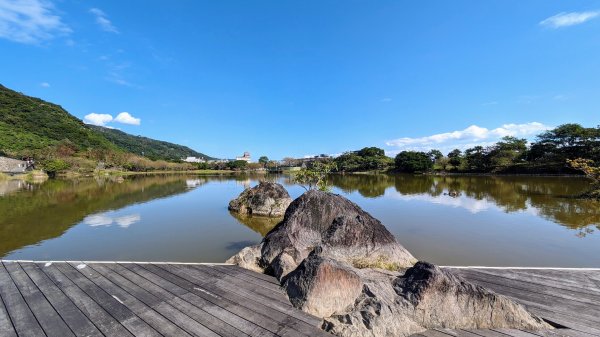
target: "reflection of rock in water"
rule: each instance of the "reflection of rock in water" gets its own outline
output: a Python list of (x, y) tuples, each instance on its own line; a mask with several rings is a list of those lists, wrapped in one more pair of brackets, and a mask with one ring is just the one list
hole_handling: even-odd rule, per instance
[(279, 217), (275, 218), (267, 217), (246, 215), (233, 212), (229, 212), (237, 221), (253, 230), (254, 231), (259, 233), (263, 237), (281, 221), (284, 217)]

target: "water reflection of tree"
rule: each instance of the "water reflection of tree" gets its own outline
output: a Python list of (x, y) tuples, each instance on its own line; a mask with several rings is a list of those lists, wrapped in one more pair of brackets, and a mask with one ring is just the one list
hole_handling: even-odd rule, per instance
[(600, 201), (576, 199), (571, 197), (579, 194), (586, 189), (589, 183), (585, 179), (575, 178), (517, 176), (445, 176), (411, 175), (402, 174), (396, 175), (380, 175), (339, 175), (332, 177), (332, 183), (346, 193), (357, 191), (364, 197), (378, 197), (384, 194), (386, 189), (393, 186), (397, 192), (403, 195), (427, 195), (440, 198), (451, 197), (443, 194), (453, 191), (458, 192), (463, 197), (476, 200), (484, 200), (493, 203), (506, 212), (516, 212), (534, 209), (537, 214), (552, 221), (563, 225), (568, 228), (579, 230), (579, 237), (588, 234), (595, 227), (600, 229)]
[(354, 174), (346, 175), (336, 174), (331, 176), (331, 183), (336, 187), (347, 193), (350, 193), (356, 191), (363, 196), (369, 198), (378, 197), (384, 195), (385, 191), (388, 187), (393, 186), (393, 176), (382, 174)]
[(234, 212), (229, 212), (237, 221), (253, 230), (254, 231), (259, 233), (263, 237), (281, 221), (284, 217), (274, 218), (257, 216), (245, 215)]
[(87, 215), (113, 209), (118, 209), (133, 204), (166, 197), (185, 192), (189, 190), (186, 184), (186, 176), (164, 176), (130, 177), (120, 182), (108, 178), (97, 180), (92, 179), (72, 180), (50, 180), (29, 190), (23, 190), (18, 193), (0, 198), (0, 256), (19, 248), (62, 235), (68, 229), (83, 220)]

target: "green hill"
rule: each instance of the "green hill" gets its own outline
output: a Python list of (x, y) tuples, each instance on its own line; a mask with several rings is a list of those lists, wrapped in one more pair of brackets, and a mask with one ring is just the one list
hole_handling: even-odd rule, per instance
[(177, 160), (190, 156), (211, 159), (210, 157), (184, 146), (139, 136), (134, 136), (117, 130), (87, 125), (58, 105), (14, 91), (0, 85), (0, 153), (17, 156), (30, 154), (56, 144), (61, 141), (67, 139), (81, 150), (92, 148), (99, 149), (123, 150), (155, 160)]
[(206, 159), (213, 159), (213, 158), (182, 145), (156, 140), (141, 136), (135, 136), (119, 130), (98, 126), (89, 125), (90, 128), (101, 134), (112, 143), (129, 152), (147, 157), (151, 159), (179, 160), (186, 157), (196, 157)]
[(64, 139), (68, 139), (81, 149), (90, 148), (116, 148), (105, 137), (88, 127), (80, 120), (71, 115), (60, 106), (32, 97), (27, 96), (0, 85), (0, 151), (7, 153), (19, 154), (35, 150), (43, 149)]

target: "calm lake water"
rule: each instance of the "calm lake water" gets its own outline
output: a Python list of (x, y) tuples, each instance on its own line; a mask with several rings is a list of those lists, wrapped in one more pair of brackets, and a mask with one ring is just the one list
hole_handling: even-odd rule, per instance
[[(240, 218), (228, 213), (227, 204), (245, 188), (256, 185), (265, 176), (170, 176), (129, 177), (121, 182), (105, 179), (51, 180), (39, 185), (13, 181), (0, 181), (0, 257), (8, 259), (63, 260), (105, 260), (222, 262), (245, 246), (257, 243), (278, 221), (259, 218)], [(444, 265), (600, 267), (600, 202), (564, 198), (584, 191), (589, 181), (581, 178), (553, 177), (438, 177), (403, 175), (342, 175), (333, 177), (334, 191), (347, 197), (381, 220), (405, 247), (420, 259)], [(268, 176), (283, 184), (294, 199), (304, 191), (301, 187), (293, 184), (287, 176)]]

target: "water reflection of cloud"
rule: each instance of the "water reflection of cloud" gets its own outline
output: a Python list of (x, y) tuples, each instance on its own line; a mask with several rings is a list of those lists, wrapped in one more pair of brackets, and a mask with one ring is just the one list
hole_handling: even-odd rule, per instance
[(186, 182), (186, 187), (189, 188), (193, 188), (197, 187), (201, 185), (205, 182), (204, 180), (196, 179), (187, 179)]
[(122, 228), (127, 228), (133, 224), (138, 223), (141, 219), (141, 215), (136, 213), (127, 215), (119, 216), (115, 217), (110, 215), (106, 213), (99, 213), (90, 215), (83, 219), (83, 223), (88, 225), (92, 227), (105, 226), (110, 226), (114, 224)]
[[(491, 201), (486, 199), (475, 199), (463, 195), (456, 197), (452, 197), (446, 194), (435, 196), (424, 194), (403, 195), (393, 192), (389, 196), (395, 199), (407, 201), (412, 201), (412, 200), (428, 202), (434, 204), (464, 209), (474, 214), (489, 210), (506, 211), (503, 207), (498, 206), (495, 201)], [(518, 212), (536, 216), (540, 216), (540, 211), (529, 202), (527, 202), (527, 208), (517, 211)]]
[(410, 201), (414, 200), (419, 201), (424, 201), (435, 204), (465, 209), (474, 214), (491, 209), (499, 209), (495, 203), (484, 199), (479, 200), (463, 196), (451, 197), (447, 195), (433, 196), (426, 194), (403, 195), (396, 193), (392, 193), (390, 196), (395, 199)]

